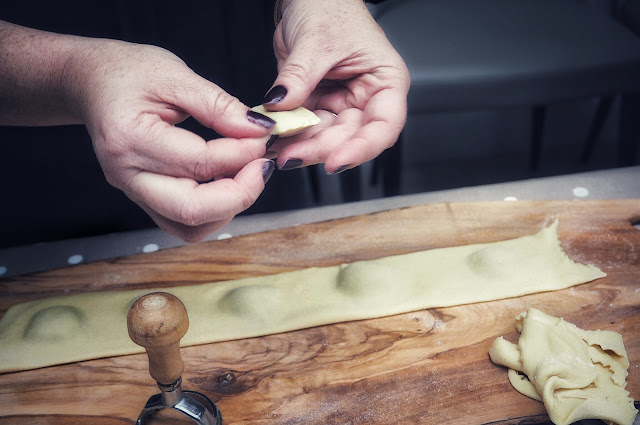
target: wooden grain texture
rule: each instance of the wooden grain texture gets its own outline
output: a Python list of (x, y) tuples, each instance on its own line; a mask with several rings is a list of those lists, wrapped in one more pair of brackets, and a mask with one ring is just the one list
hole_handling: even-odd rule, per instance
[[(512, 390), (505, 369), (491, 364), (487, 352), (492, 341), (501, 334), (515, 341), (514, 316), (532, 306), (553, 315), (562, 316), (584, 329), (610, 329), (623, 335), (631, 364), (628, 388), (635, 400), (640, 398), (640, 232), (631, 224), (640, 222), (640, 200), (582, 201), (551, 201), (435, 204), (325, 222), (211, 242), (20, 277), (0, 280), (0, 315), (14, 303), (68, 293), (173, 286), (231, 279), (374, 258), (432, 248), (502, 240), (533, 233), (559, 217), (559, 234), (566, 251), (577, 261), (594, 263), (609, 274), (606, 278), (570, 289), (472, 305), (425, 310), (385, 318), (324, 326), (272, 336), (182, 348), (185, 365), (182, 388), (199, 391), (211, 397), (221, 410), (225, 424), (502, 424), (548, 424), (543, 405)], [(132, 424), (149, 396), (158, 391), (148, 374), (146, 355), (130, 355), (0, 375), (0, 424), (80, 424), (115, 425)], [(191, 423), (164, 416), (153, 423)]]

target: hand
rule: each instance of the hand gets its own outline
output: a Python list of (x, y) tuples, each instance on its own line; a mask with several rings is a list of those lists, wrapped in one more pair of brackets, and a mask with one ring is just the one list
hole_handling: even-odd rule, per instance
[[(124, 191), (126, 195), (142, 207), (162, 229), (187, 241), (196, 241), (227, 224), (233, 217), (253, 204), (261, 192), (274, 167), (273, 161), (262, 159), (272, 123), (267, 117), (248, 114), (246, 106), (214, 84), (198, 76), (173, 54), (157, 47), (105, 40), (92, 41), (83, 58), (71, 66), (82, 118), (91, 136), (98, 159), (109, 183)], [(193, 133), (175, 126), (190, 115), (225, 137), (208, 142)]]
[(279, 74), (272, 88), (265, 97), (265, 106), (270, 110), (287, 110), (302, 105), (316, 112), (322, 119), (321, 123), (300, 135), (279, 140), (270, 150), (277, 153), (279, 166), (284, 169), (324, 162), (326, 171), (330, 174), (343, 171), (372, 159), (395, 143), (406, 121), (406, 101), (410, 80), (407, 68), (372, 17), (361, 0), (286, 0), (283, 4), (283, 17), (274, 34), (274, 50), (278, 62)]

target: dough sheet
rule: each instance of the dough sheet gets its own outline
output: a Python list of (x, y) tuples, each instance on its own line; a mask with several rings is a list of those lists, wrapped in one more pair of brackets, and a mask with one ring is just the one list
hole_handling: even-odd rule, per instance
[[(266, 335), (333, 323), (386, 316), (429, 308), (443, 307), (519, 296), (537, 292), (557, 290), (606, 276), (597, 267), (573, 262), (560, 247), (556, 222), (536, 234), (499, 242), (436, 249), (329, 267), (313, 268), (266, 276), (157, 290), (169, 292), (180, 298), (186, 306), (190, 319), (190, 327), (182, 342), (184, 346)], [(143, 350), (129, 339), (126, 324), (127, 310), (138, 297), (153, 290), (89, 293), (38, 300), (12, 306), (0, 321), (0, 372), (16, 371), (96, 358), (137, 353)]]
[(308, 128), (318, 124), (321, 120), (315, 113), (303, 107), (299, 107), (295, 109), (287, 111), (280, 111), (274, 112), (266, 110), (263, 105), (259, 105), (250, 109), (252, 110), (273, 119), (276, 123), (271, 133), (283, 137), (289, 137), (300, 133)]
[(626, 380), (629, 363), (621, 335), (615, 332), (599, 330), (583, 330), (562, 319), (550, 316), (536, 309), (532, 308), (516, 317), (516, 328), (521, 333), (517, 345), (500, 337), (494, 341), (489, 352), (492, 362), (509, 368), (508, 377), (513, 387), (522, 394), (543, 402), (552, 422), (557, 425), (567, 425), (584, 419), (600, 419), (611, 425), (632, 425), (637, 412), (626, 388)]

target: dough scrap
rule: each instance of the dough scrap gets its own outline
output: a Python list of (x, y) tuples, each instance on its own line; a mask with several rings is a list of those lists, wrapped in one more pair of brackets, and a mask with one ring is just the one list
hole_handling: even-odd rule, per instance
[(508, 379), (516, 390), (527, 396), (543, 402), (552, 422), (557, 425), (563, 425), (586, 419), (600, 419), (612, 425), (632, 425), (638, 412), (625, 387), (629, 364), (621, 335), (615, 332), (599, 330), (583, 330), (561, 318), (552, 317), (532, 307), (516, 317), (516, 328), (521, 333), (518, 344), (509, 343), (502, 337), (496, 338), (489, 351), (491, 360), (496, 364), (509, 367)]
[(318, 124), (321, 120), (315, 113), (303, 107), (299, 107), (289, 111), (276, 111), (278, 112), (267, 111), (261, 104), (250, 109), (273, 119), (276, 123), (271, 133), (283, 137), (293, 136), (300, 133), (308, 128)]
[[(514, 297), (537, 292), (557, 290), (606, 276), (597, 267), (573, 262), (560, 247), (556, 222), (536, 234), (498, 242), (436, 249), (329, 267), (311, 268), (273, 275), (197, 285), (157, 289), (171, 293), (180, 298), (188, 310), (191, 326), (182, 341), (183, 346), (260, 336), (333, 323), (386, 316), (429, 308), (442, 307)], [(32, 301), (11, 307), (0, 321), (0, 372), (14, 371), (103, 357), (138, 353), (143, 350), (129, 339), (126, 324), (127, 310), (138, 297), (153, 290), (87, 293)], [(58, 320), (72, 331), (63, 333), (38, 324), (43, 311), (48, 312), (47, 321)], [(56, 311), (64, 317), (55, 319)], [(509, 263), (504, 261), (504, 255), (508, 255)]]

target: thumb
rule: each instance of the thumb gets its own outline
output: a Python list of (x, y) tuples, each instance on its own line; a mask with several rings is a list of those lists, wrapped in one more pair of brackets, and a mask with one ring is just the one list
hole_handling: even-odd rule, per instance
[(265, 136), (269, 134), (271, 129), (275, 123), (266, 116), (249, 111), (249, 108), (235, 97), (231, 95), (215, 84), (194, 73), (190, 73), (189, 78), (183, 78), (176, 86), (180, 88), (173, 91), (173, 104), (192, 116), (200, 123), (214, 130), (223, 136), (234, 138), (248, 138)]
[(325, 76), (331, 66), (318, 62), (318, 55), (313, 56), (314, 49), (301, 46), (292, 50), (280, 68), (279, 73), (272, 87), (265, 96), (264, 101), (264, 106), (273, 111), (290, 110), (302, 105), (307, 100), (318, 84)]

